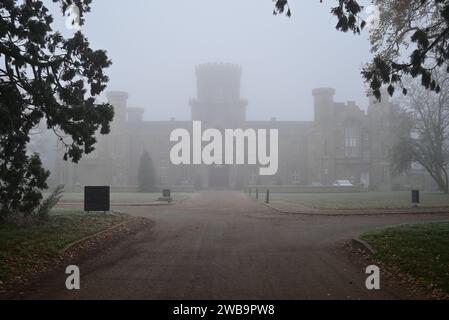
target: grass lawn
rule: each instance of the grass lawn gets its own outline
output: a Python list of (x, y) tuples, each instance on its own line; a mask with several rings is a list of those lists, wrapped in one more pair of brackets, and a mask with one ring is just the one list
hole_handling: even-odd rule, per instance
[[(157, 201), (163, 195), (160, 193), (111, 193), (111, 202), (116, 203), (149, 203)], [(80, 202), (84, 201), (84, 193), (63, 193), (63, 197), (60, 202)], [(175, 201), (183, 200), (192, 196), (192, 193), (172, 193), (172, 196)], [(45, 197), (49, 196), (47, 192), (44, 196)]]
[(413, 276), (425, 285), (435, 285), (449, 295), (449, 222), (444, 223), (432, 223), (413, 225), (407, 225), (369, 232), (362, 236), (362, 239), (366, 241), (377, 251), (376, 257), (387, 264), (397, 267), (403, 272)]
[[(294, 194), (286, 193), (274, 193), (270, 195), (272, 203), (285, 203), (293, 205), (300, 205), (311, 208), (330, 209), (369, 209), (392, 208), (411, 208), (411, 192), (362, 192), (360, 193), (298, 193)], [(441, 193), (421, 193), (421, 207), (444, 207), (449, 206), (449, 195)]]
[(54, 210), (51, 214), (49, 223), (28, 227), (19, 227), (12, 225), (0, 225), (0, 281), (5, 282), (37, 270), (41, 270), (47, 263), (53, 259), (58, 257), (58, 254), (64, 247), (73, 242), (106, 229), (129, 219), (129, 216), (122, 214), (86, 214), (82, 212), (70, 210)]

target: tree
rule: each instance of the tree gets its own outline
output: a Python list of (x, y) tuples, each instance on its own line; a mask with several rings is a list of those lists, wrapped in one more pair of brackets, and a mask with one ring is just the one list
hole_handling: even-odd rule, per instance
[(147, 151), (144, 152), (141, 157), (140, 162), (138, 174), (139, 184), (139, 188), (141, 192), (154, 192), (155, 190), (156, 177), (155, 170), (152, 159)]
[[(38, 155), (28, 155), (25, 150), (30, 138), (30, 133), (44, 118), (48, 128), (54, 132), (66, 149), (64, 159), (78, 162), (84, 154), (92, 153), (96, 142), (95, 133), (107, 134), (110, 130), (110, 123), (113, 118), (113, 108), (108, 104), (95, 104), (96, 97), (105, 89), (108, 79), (103, 70), (111, 65), (104, 50), (92, 50), (88, 41), (80, 30), (67, 40), (58, 32), (52, 29), (53, 18), (46, 6), (40, 0), (1, 0), (0, 6), (0, 220), (15, 212), (31, 213), (38, 205), (42, 197), (40, 190), (47, 188), (46, 181), (49, 173), (43, 169)], [(91, 0), (76, 0), (72, 1), (54, 0), (64, 13), (70, 4), (74, 4), (83, 12), (89, 12)], [(81, 16), (80, 25), (85, 20)]]
[[(381, 87), (386, 86), (390, 95), (393, 95), (397, 87), (401, 88), (403, 94), (407, 95), (407, 89), (401, 78), (409, 76), (416, 78), (420, 78), (422, 86), (432, 91), (439, 92), (442, 87), (432, 75), (432, 69), (444, 67), (449, 73), (449, 0), (372, 0), (373, 4), (378, 7), (380, 14), (379, 26), (371, 31), (372, 52), (376, 54), (374, 58), (362, 71), (363, 78), (369, 85), (373, 95), (377, 98), (381, 98)], [(360, 17), (364, 8), (355, 0), (336, 0), (338, 5), (332, 8), (331, 13), (336, 16), (338, 21), (336, 26), (337, 30), (358, 34), (366, 27), (367, 22)], [(289, 18), (292, 14), (287, 0), (275, 0), (275, 14), (286, 12)], [(402, 57), (408, 54), (410, 56), (404, 61)]]
[(400, 107), (396, 108), (393, 114), (394, 122), (396, 123), (394, 135), (397, 138), (392, 148), (391, 159), (392, 168), (395, 173), (401, 173), (409, 170), (413, 163), (419, 163), (431, 176), (437, 184), (440, 190), (449, 194), (449, 180), (448, 176), (449, 152), (449, 75), (445, 70), (439, 73), (434, 72), (434, 76), (441, 85), (441, 91), (437, 93), (427, 90), (415, 81), (409, 81), (408, 84), (410, 88), (408, 95), (400, 101)]

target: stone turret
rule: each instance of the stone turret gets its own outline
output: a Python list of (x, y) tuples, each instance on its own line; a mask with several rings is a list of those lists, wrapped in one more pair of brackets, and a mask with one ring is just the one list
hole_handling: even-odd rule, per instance
[(240, 66), (226, 63), (217, 63), (215, 64), (204, 64), (196, 67), (197, 87), (197, 97), (199, 101), (218, 102), (232, 102), (240, 100), (240, 88), (242, 71)]
[(315, 122), (319, 125), (325, 125), (329, 123), (332, 119), (334, 110), (334, 103), (335, 89), (331, 88), (317, 88), (312, 91), (314, 98)]
[(242, 71), (240, 66), (228, 63), (211, 63), (196, 66), (197, 88), (197, 97), (190, 101), (192, 113), (192, 120), (200, 120), (211, 126), (215, 126), (219, 124), (229, 126), (240, 126), (246, 119), (246, 111), (247, 101), (240, 98), (240, 90)]
[(129, 96), (127, 92), (117, 91), (111, 91), (105, 94), (107, 98), (109, 103), (114, 107), (114, 113), (115, 113), (113, 122), (112, 127), (113, 130), (122, 130), (126, 121), (127, 115), (127, 101)]

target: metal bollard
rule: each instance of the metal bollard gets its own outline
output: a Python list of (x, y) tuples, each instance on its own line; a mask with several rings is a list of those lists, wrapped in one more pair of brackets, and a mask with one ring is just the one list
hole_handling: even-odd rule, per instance
[(259, 200), (259, 190), (260, 189), (256, 188), (256, 200)]
[(270, 200), (270, 191), (271, 190), (267, 189), (266, 194), (266, 203), (269, 204)]

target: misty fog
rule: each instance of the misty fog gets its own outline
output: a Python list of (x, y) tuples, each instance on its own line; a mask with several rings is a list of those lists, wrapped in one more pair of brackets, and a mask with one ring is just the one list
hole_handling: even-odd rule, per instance
[[(319, 87), (333, 87), (337, 90), (336, 101), (355, 100), (361, 108), (366, 108), (368, 102), (360, 72), (361, 66), (370, 60), (368, 33), (364, 32), (360, 37), (335, 31), (336, 18), (330, 14), (331, 1), (294, 1), (290, 3), (293, 13), (290, 19), (284, 16), (273, 16), (273, 3), (269, 0), (235, 0), (151, 1), (143, 0), (121, 1), (97, 0), (92, 3), (92, 11), (85, 16), (86, 20), (83, 30), (94, 48), (107, 50), (113, 65), (107, 70), (110, 80), (107, 91), (114, 90), (126, 91), (130, 94), (129, 107), (145, 107), (145, 120), (167, 120), (173, 116), (178, 120), (190, 120), (189, 98), (194, 97), (196, 88), (194, 66), (207, 62), (229, 62), (241, 65), (243, 70), (242, 85), (242, 96), (249, 100), (247, 119), (256, 120), (265, 120), (275, 117), (281, 120), (313, 120), (313, 104), (312, 89)], [(71, 31), (65, 29), (63, 15), (54, 14), (55, 21), (53, 27), (68, 36)], [(57, 10), (50, 0), (45, 3)]]

